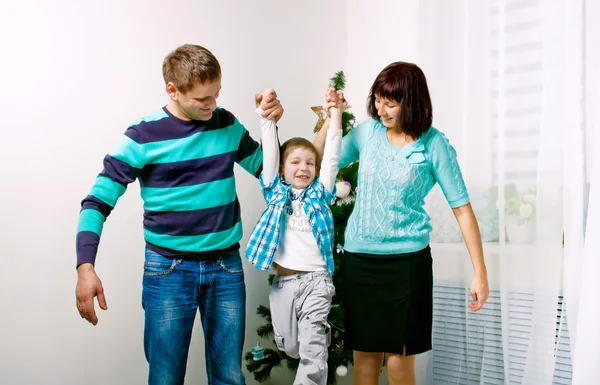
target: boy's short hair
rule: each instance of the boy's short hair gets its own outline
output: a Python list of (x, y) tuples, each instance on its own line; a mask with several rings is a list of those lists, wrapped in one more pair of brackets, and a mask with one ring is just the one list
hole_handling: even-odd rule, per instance
[(220, 79), (221, 75), (221, 68), (219, 63), (215, 56), (207, 49), (198, 45), (186, 44), (179, 47), (167, 55), (164, 60), (162, 70), (165, 84), (172, 82), (179, 91), (184, 94), (198, 84), (211, 83)]
[(400, 115), (398, 120), (404, 132), (415, 139), (417, 139), (430, 128), (432, 121), (432, 105), (425, 75), (419, 67), (413, 63), (401, 62), (396, 62), (390, 64), (381, 71), (372, 85), (367, 101), (367, 107), (368, 115), (376, 120), (380, 120), (375, 104), (375, 100), (377, 96), (391, 100), (400, 104)]
[(315, 157), (315, 165), (316, 173), (315, 177), (319, 175), (321, 164), (321, 160), (315, 147), (312, 142), (304, 138), (299, 137), (295, 137), (288, 140), (281, 145), (280, 150), (280, 156), (279, 173), (283, 178), (283, 169), (285, 161), (292, 151), (298, 148), (303, 148), (308, 150), (314, 153)]

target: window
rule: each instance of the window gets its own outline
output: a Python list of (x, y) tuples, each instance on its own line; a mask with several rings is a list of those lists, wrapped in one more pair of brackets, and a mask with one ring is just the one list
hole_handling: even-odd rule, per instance
[[(433, 374), (434, 384), (489, 385), (522, 384), (527, 357), (532, 336), (532, 316), (534, 309), (534, 295), (529, 293), (506, 292), (506, 301), (501, 301), (501, 292), (492, 291), (484, 309), (476, 314), (467, 310), (466, 305), (470, 299), (469, 289), (459, 287), (438, 285), (434, 289), (433, 358)], [(571, 383), (572, 369), (571, 365), (570, 344), (566, 321), (559, 318), (566, 317), (563, 307), (562, 295), (556, 301), (556, 327), (554, 331), (557, 358), (553, 376), (553, 385), (567, 385)], [(508, 332), (508, 357), (505, 357), (502, 338), (503, 332)], [(507, 304), (506, 327), (502, 328), (502, 302)], [(506, 372), (504, 364), (509, 364)]]

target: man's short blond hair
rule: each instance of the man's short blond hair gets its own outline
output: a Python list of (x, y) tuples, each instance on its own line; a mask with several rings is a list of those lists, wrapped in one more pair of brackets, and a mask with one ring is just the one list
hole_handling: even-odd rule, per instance
[(215, 56), (207, 49), (198, 45), (186, 44), (179, 47), (165, 57), (163, 64), (163, 77), (166, 85), (171, 81), (180, 92), (185, 93), (198, 84), (211, 83), (220, 79), (221, 75), (221, 68), (219, 63)]

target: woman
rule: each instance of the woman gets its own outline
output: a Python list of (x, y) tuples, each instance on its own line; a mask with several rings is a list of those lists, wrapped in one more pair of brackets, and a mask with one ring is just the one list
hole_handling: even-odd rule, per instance
[[(429, 245), (430, 223), (424, 208), (424, 199), (435, 184), (439, 183), (459, 225), (474, 267), (474, 276), (471, 286), (473, 301), (468, 306), (473, 312), (481, 309), (489, 294), (487, 275), (479, 230), (457, 160), (455, 151), (444, 134), (432, 126), (432, 106), (425, 76), (419, 67), (411, 63), (397, 62), (389, 65), (378, 75), (371, 88), (367, 102), (369, 119), (356, 127), (343, 138), (339, 168), (360, 160), (356, 203), (347, 224), (341, 273), (344, 284), (345, 334), (346, 346), (354, 351), (354, 384), (367, 385), (379, 383), (380, 369), (385, 358), (389, 385), (416, 384), (414, 369), (414, 355), (431, 350), (432, 316), (432, 259)], [(326, 132), (320, 132), (313, 144), (322, 153)]]

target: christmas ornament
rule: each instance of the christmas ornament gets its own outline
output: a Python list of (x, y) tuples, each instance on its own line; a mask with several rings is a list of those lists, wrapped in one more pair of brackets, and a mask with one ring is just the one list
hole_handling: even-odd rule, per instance
[(323, 108), (322, 106), (314, 106), (310, 109), (318, 115), (318, 120), (314, 128), (313, 132), (315, 132), (315, 133), (319, 131), (323, 125), (327, 117), (327, 113), (326, 112)]
[(335, 203), (336, 206), (342, 206), (354, 203), (355, 201), (355, 197), (351, 195), (348, 196), (344, 198), (338, 198)]
[(259, 361), (263, 359), (264, 357), (264, 350), (261, 346), (259, 342), (257, 342), (257, 345), (253, 348), (252, 349), (253, 360), (255, 361)]
[(350, 193), (351, 189), (351, 185), (349, 182), (345, 181), (341, 181), (337, 183), (336, 184), (336, 196), (339, 198), (343, 198), (347, 197)]
[[(318, 120), (316, 124), (315, 125), (313, 132), (315, 133), (319, 131), (322, 127), (324, 123), (328, 116), (327, 117), (327, 112), (324, 110), (322, 106), (312, 106), (311, 109), (318, 116)], [(342, 113), (343, 112), (347, 111), (351, 106), (350, 105), (346, 105), (343, 109)]]
[(347, 374), (348, 370), (346, 366), (341, 365), (336, 368), (336, 374), (341, 377), (345, 376)]

